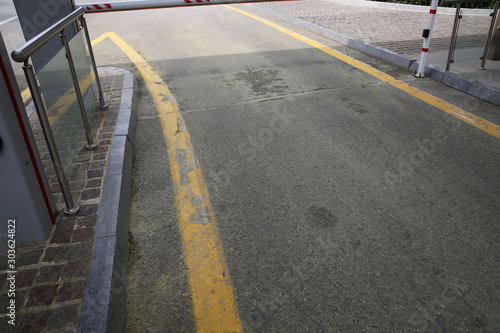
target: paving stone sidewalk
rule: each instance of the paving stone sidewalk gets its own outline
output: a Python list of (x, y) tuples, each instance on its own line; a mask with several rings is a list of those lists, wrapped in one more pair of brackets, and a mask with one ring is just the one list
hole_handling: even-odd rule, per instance
[[(411, 10), (405, 6), (377, 7), (371, 5), (371, 1), (362, 1), (356, 2), (332, 0), (302, 0), (279, 2), (259, 3), (260, 6), (281, 12), (288, 15), (346, 35), (395, 52), (401, 54), (409, 55), (418, 54), (422, 47), (422, 30), (426, 27), (429, 14), (429, 7), (424, 7), (420, 10)], [(477, 14), (465, 13), (460, 23), (459, 38), (457, 42), (457, 48), (484, 47), (491, 19), (488, 14), (478, 12)], [(430, 48), (431, 52), (448, 50), (452, 33), (455, 13), (438, 9)]]
[[(8, 295), (9, 285), (7, 281), (7, 250), (0, 251), (0, 332), (76, 332), (85, 289), (95, 230), (111, 141), (120, 109), (121, 94), (123, 86), (123, 75), (101, 77), (102, 90), (109, 108), (102, 110), (96, 107), (91, 123), (95, 141), (99, 146), (94, 150), (86, 150), (80, 134), (78, 149), (74, 150), (71, 167), (72, 173), (67, 176), (75, 204), (81, 207), (76, 216), (68, 217), (61, 212), (58, 216), (49, 238), (46, 243), (29, 246), (20, 246), (16, 248), (16, 286), (15, 293), (16, 309), (15, 326), (9, 325), (6, 308), (10, 299)], [(35, 112), (29, 117), (51, 188), (59, 211), (65, 208), (64, 203)], [(68, 140), (74, 142), (74, 137)]]

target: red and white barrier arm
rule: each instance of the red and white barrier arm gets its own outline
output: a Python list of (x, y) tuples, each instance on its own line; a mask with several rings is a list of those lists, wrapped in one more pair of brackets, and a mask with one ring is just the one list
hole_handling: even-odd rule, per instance
[(133, 10), (146, 9), (161, 8), (185, 6), (200, 5), (230, 4), (233, 3), (256, 2), (283, 1), (291, 1), (289, 0), (132, 0), (128, 1), (122, 1), (106, 3), (91, 3), (77, 4), (74, 6), (85, 8), (86, 12), (90, 13), (112, 11), (118, 11)]

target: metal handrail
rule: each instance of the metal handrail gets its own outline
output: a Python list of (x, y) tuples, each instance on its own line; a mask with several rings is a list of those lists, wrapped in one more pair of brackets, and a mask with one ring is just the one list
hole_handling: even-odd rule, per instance
[(105, 108), (106, 106), (99, 80), (91, 43), (84, 17), (85, 9), (80, 7), (45, 30), (12, 52), (11, 56), (14, 61), (24, 63), (23, 68), (38, 116), (40, 123), (54, 167), (61, 189), (67, 207), (64, 211), (66, 215), (74, 215), (79, 211), (79, 207), (75, 205), (70, 190), (68, 181), (65, 175), (57, 147), (53, 136), (42, 95), (38, 85), (33, 66), (29, 63), (29, 59), (33, 54), (54, 37), (59, 34), (63, 45), (65, 49), (81, 114), (87, 139), (87, 149), (95, 149), (97, 146), (93, 141), (92, 133), (85, 109), (82, 93), (80, 89), (77, 75), (73, 61), (68, 40), (66, 35), (64, 29), (79, 19), (85, 32), (85, 37), (87, 41), (89, 54), (91, 58), (96, 80), (98, 86), (101, 108)]
[(81, 7), (76, 10), (60, 20), (27, 42), (23, 45), (12, 52), (11, 56), (13, 60), (20, 63), (27, 61), (30, 56), (39, 49), (50, 40), (58, 34), (75, 20), (80, 17), (85, 13), (85, 9)]

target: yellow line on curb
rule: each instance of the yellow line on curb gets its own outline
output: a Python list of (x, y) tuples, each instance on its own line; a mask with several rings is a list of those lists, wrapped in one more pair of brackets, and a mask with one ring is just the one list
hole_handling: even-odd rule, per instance
[(225, 332), (230, 333), (243, 332), (243, 328), (235, 302), (232, 285), (223, 252), (212, 207), (208, 197), (208, 193), (201, 170), (195, 156), (189, 133), (173, 96), (165, 83), (158, 73), (131, 47), (122, 39), (114, 33), (110, 32), (105, 34), (98, 38), (96, 44), (108, 37), (124, 51), (140, 72), (154, 100), (158, 113), (166, 143), (174, 186), (180, 230), (182, 238), (195, 319), (198, 332)]
[(397, 79), (347, 55), (332, 49), (322, 44), (285, 28), (260, 17), (231, 6), (225, 5), (226, 7), (265, 24), (274, 28), (286, 34), (310, 45), (348, 64), (393, 86), (430, 105), (455, 117), (500, 139), (500, 126), (497, 125), (446, 102), (423, 91), (411, 86), (404, 82)]

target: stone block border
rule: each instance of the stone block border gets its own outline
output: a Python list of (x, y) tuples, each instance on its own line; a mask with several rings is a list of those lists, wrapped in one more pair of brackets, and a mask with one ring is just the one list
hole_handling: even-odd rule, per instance
[(128, 236), (130, 209), (130, 194), (132, 175), (133, 152), (135, 143), (135, 133), (137, 118), (137, 99), (135, 79), (133, 73), (117, 68), (99, 68), (99, 72), (105, 75), (110, 72), (124, 75), (124, 80), (119, 114), (111, 144), (95, 231), (93, 247), (78, 328), (78, 332), (123, 332), (125, 304), (126, 272), (128, 257)]

